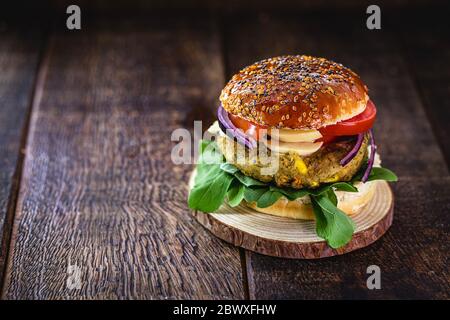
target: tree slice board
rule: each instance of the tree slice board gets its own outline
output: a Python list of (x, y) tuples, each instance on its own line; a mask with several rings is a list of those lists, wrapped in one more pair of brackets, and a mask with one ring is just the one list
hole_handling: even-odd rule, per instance
[[(376, 181), (375, 193), (372, 199), (359, 213), (351, 216), (356, 225), (356, 230), (351, 241), (344, 247), (337, 249), (330, 248), (325, 241), (316, 235), (315, 228), (315, 221), (309, 220), (300, 220), (281, 217), (260, 213), (242, 204), (233, 208), (226, 204), (213, 213), (193, 212), (195, 218), (216, 236), (232, 244), (261, 254), (278, 257), (301, 259), (315, 259), (334, 256), (350, 252), (367, 246), (379, 239), (389, 228), (392, 223), (394, 202), (392, 190), (386, 181)], [(193, 186), (193, 176), (189, 184)]]

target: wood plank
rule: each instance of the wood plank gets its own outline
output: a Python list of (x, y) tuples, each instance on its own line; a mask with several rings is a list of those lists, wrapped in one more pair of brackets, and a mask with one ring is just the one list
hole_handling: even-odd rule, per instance
[[(445, 266), (448, 251), (445, 225), (449, 226), (448, 219), (444, 213), (448, 211), (448, 168), (428, 122), (420, 97), (410, 76), (409, 71), (392, 35), (389, 30), (371, 31), (367, 30), (360, 12), (308, 14), (297, 12), (289, 15), (255, 14), (255, 19), (235, 15), (225, 20), (228, 77), (244, 66), (262, 58), (285, 54), (307, 54), (326, 57), (342, 63), (357, 72), (369, 87), (371, 97), (378, 107), (378, 120), (374, 129), (384, 165), (398, 173), (401, 182), (394, 186), (396, 202), (393, 227), (382, 239), (370, 247), (339, 257), (314, 261), (300, 261), (277, 259), (246, 252), (246, 260), (250, 297), (258, 299), (285, 298), (325, 299), (340, 298), (377, 298), (448, 297), (448, 272)], [(383, 291), (369, 291), (366, 287), (366, 267), (372, 264), (380, 265), (384, 276)]]
[[(425, 299), (449, 299), (450, 272), (447, 265), (450, 252), (448, 230), (450, 223), (448, 216), (450, 209), (450, 178), (420, 179), (405, 178), (393, 186), (396, 197), (394, 223), (385, 236), (369, 247), (341, 256), (319, 260), (295, 260), (277, 259), (255, 254), (247, 253), (247, 264), (251, 298), (266, 299)], [(371, 265), (378, 265), (381, 270), (381, 290), (368, 290), (366, 284), (368, 276), (367, 267)]]
[[(12, 237), (12, 248), (3, 297), (8, 298), (87, 298), (216, 299), (243, 298), (244, 292), (239, 251), (212, 236), (192, 218), (187, 207), (187, 182), (192, 166), (175, 166), (171, 160), (171, 133), (175, 128), (191, 127), (193, 119), (205, 118), (216, 105), (215, 101), (223, 84), (223, 73), (219, 42), (214, 25), (201, 17), (179, 18), (151, 16), (140, 22), (112, 22), (89, 23), (81, 32), (55, 33), (47, 58), (47, 72), (38, 109), (33, 111), (28, 151)], [(80, 267), (81, 286), (72, 290), (66, 284), (69, 264)]]
[(9, 244), (12, 222), (17, 194), (23, 155), (21, 153), (24, 143), (25, 132), (34, 83), (42, 41), (42, 35), (38, 28), (31, 32), (0, 19), (0, 141), (0, 279), (3, 279), (3, 273)]
[(425, 107), (427, 115), (431, 123), (438, 142), (446, 159), (448, 167), (450, 167), (450, 132), (448, 125), (450, 122), (450, 106), (448, 97), (450, 97), (450, 69), (447, 64), (450, 60), (450, 45), (448, 40), (450, 37), (450, 28), (446, 14), (450, 10), (440, 10), (420, 12), (409, 12), (406, 16), (413, 21), (425, 21), (428, 23), (418, 23), (412, 24), (404, 23), (398, 24), (401, 28), (397, 35), (397, 40), (403, 44), (404, 53), (407, 58), (408, 66), (415, 79)]

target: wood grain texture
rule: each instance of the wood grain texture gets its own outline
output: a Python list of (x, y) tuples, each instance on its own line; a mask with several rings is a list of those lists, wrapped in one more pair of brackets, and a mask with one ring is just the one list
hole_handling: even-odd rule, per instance
[(368, 246), (382, 237), (392, 224), (394, 209), (392, 192), (385, 181), (378, 183), (374, 197), (358, 214), (353, 215), (352, 219), (356, 225), (356, 229), (350, 242), (344, 247), (337, 249), (331, 249), (323, 239), (317, 236), (314, 221), (298, 220), (259, 213), (243, 205), (233, 208), (225, 204), (220, 209), (213, 213), (194, 212), (195, 218), (206, 228), (218, 237), (236, 246), (258, 253), (274, 257), (298, 259), (316, 259), (330, 257), (347, 253)]
[(0, 279), (3, 279), (3, 273), (6, 255), (8, 250), (12, 221), (17, 193), (22, 162), (22, 151), (28, 115), (32, 97), (33, 85), (35, 79), (41, 46), (43, 39), (39, 27), (32, 31), (28, 31), (6, 22), (0, 19)]
[[(450, 177), (429, 179), (405, 179), (394, 185), (394, 193), (396, 197), (394, 223), (388, 232), (378, 241), (366, 248), (341, 256), (319, 260), (295, 260), (277, 259), (247, 252), (247, 264), (251, 298), (262, 299), (450, 299), (450, 273), (447, 265), (450, 251), (448, 229), (450, 225), (449, 213), (450, 209)], [(367, 290), (366, 281), (369, 276), (366, 272), (369, 265), (378, 265), (381, 270), (381, 290)]]
[(450, 131), (449, 127), (450, 119), (450, 103), (448, 97), (450, 97), (450, 67), (448, 66), (450, 59), (450, 26), (448, 22), (447, 10), (438, 11), (409, 12), (407, 16), (411, 21), (426, 21), (426, 23), (415, 24), (399, 23), (400, 29), (397, 33), (397, 40), (402, 43), (407, 63), (416, 82), (417, 88), (423, 101), (427, 115), (431, 123), (438, 142), (444, 154), (448, 167), (450, 167)]
[[(215, 28), (211, 21), (196, 17), (190, 20), (164, 17), (147, 17), (145, 22), (88, 23), (84, 32), (54, 33), (47, 56), (46, 75), (39, 104), (32, 117), (27, 154), (14, 225), (12, 243), (3, 297), (9, 299), (59, 299), (140, 298), (163, 299), (186, 298), (192, 299), (243, 298), (241, 265), (238, 250), (213, 237), (192, 218), (187, 207), (187, 182), (192, 166), (175, 166), (171, 160), (171, 133), (175, 128), (192, 126), (192, 120), (207, 117), (223, 84), (223, 70)], [(77, 265), (80, 269), (81, 288), (72, 290), (67, 286), (69, 265)]]
[[(377, 31), (367, 31), (361, 12), (331, 13), (281, 15), (264, 13), (254, 14), (255, 18), (235, 16), (225, 20), (228, 77), (244, 66), (262, 58), (284, 54), (308, 54), (330, 58), (351, 68), (359, 74), (369, 87), (369, 93), (378, 108), (378, 119), (375, 126), (375, 133), (383, 164), (397, 173), (401, 183), (394, 184), (395, 208), (395, 219), (392, 227), (383, 238), (367, 248), (342, 256), (314, 261), (297, 261), (270, 258), (246, 251), (248, 283), (251, 298), (262, 299), (282, 298), (311, 299), (362, 298), (449, 298), (449, 278), (447, 265), (448, 253), (448, 169), (441, 151), (437, 144), (415, 85), (395, 38), (387, 28)], [(366, 267), (372, 264), (380, 265), (383, 275), (383, 290), (369, 291), (366, 287)]]

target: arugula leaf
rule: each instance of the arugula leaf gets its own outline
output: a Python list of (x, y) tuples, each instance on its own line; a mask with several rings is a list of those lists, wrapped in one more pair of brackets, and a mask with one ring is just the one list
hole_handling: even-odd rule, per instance
[(222, 154), (221, 153), (218, 149), (216, 144), (212, 141), (206, 140), (201, 140), (200, 142), (199, 149), (200, 153), (198, 161), (199, 164), (204, 164), (215, 165), (223, 163), (225, 160)]
[(195, 185), (203, 184), (203, 183), (207, 182), (213, 178), (213, 177), (219, 173), (218, 167), (215, 165), (210, 165), (201, 163), (197, 165), (197, 174), (195, 178)]
[(276, 186), (270, 185), (269, 190), (276, 192), (282, 193), (288, 200), (293, 201), (304, 196), (308, 195), (309, 193), (307, 189), (303, 189), (285, 188), (281, 188)]
[(272, 205), (278, 200), (280, 199), (283, 194), (277, 191), (275, 191), (267, 190), (266, 192), (262, 194), (260, 198), (258, 199), (256, 203), (259, 208), (264, 208), (268, 207)]
[(253, 178), (249, 176), (244, 175), (238, 168), (231, 164), (227, 163), (222, 163), (220, 166), (221, 169), (229, 173), (234, 175), (239, 181), (247, 187), (256, 186), (266, 186), (267, 184), (263, 182)]
[(233, 165), (229, 163), (224, 163), (220, 164), (220, 169), (231, 174), (235, 174), (235, 173), (239, 172), (239, 169)]
[(379, 180), (383, 180), (391, 182), (395, 182), (399, 180), (395, 173), (388, 169), (380, 167), (373, 167), (370, 174), (368, 178), (368, 181)]
[(245, 186), (241, 184), (235, 180), (234, 179), (227, 193), (228, 200), (228, 204), (232, 207), (235, 207), (241, 203), (241, 202), (244, 198)]
[(330, 187), (331, 187), (335, 189), (340, 191), (353, 192), (358, 192), (358, 189), (350, 183), (346, 182), (335, 182), (337, 183), (333, 183)]
[(267, 184), (261, 181), (255, 179), (251, 177), (245, 175), (239, 171), (240, 172), (236, 172), (234, 175), (239, 181), (247, 187), (258, 186), (263, 186), (267, 187)]
[[(395, 173), (388, 169), (383, 167), (374, 167), (376, 166), (372, 167), (372, 168), (368, 178), (368, 181), (380, 180), (384, 180), (390, 182), (394, 182), (398, 181), (398, 178)], [(361, 166), (361, 167), (351, 180), (351, 184), (356, 182), (361, 181), (362, 178), (367, 167), (367, 161), (365, 164)]]
[(332, 183), (323, 185), (316, 189), (305, 189), (308, 190), (308, 194), (316, 195), (320, 195), (326, 193), (333, 188), (337, 190), (351, 192), (356, 192), (358, 191), (356, 187), (354, 187), (352, 183), (346, 182), (334, 182), (336, 183)]
[(203, 176), (196, 177), (195, 184), (189, 194), (188, 204), (191, 209), (195, 209), (207, 212), (213, 212), (219, 208), (222, 204), (229, 188), (234, 178), (232, 175), (221, 170), (219, 166), (212, 166), (207, 170), (200, 170), (203, 165), (199, 165), (199, 170), (197, 174), (207, 174), (208, 176)]
[(354, 223), (346, 214), (336, 207), (334, 200), (330, 200), (326, 194), (322, 194), (317, 196), (311, 196), (311, 199), (316, 220), (316, 231), (319, 236), (325, 239), (330, 247), (337, 248), (344, 246), (351, 240), (355, 227)]
[(326, 195), (331, 202), (332, 202), (334, 206), (337, 206), (338, 202), (337, 196), (336, 195), (334, 191), (332, 190), (334, 189), (331, 189), (327, 191)]
[(244, 199), (248, 202), (256, 202), (256, 205), (260, 208), (264, 208), (268, 207), (272, 205), (283, 196), (289, 199), (293, 199), (294, 200), (298, 198), (298, 197), (293, 198), (291, 194), (285, 195), (282, 190), (284, 189), (272, 186), (267, 187), (267, 184), (266, 187), (260, 187), (246, 188)]
[(260, 197), (266, 192), (266, 188), (245, 188), (244, 197), (245, 201), (250, 202), (257, 202)]

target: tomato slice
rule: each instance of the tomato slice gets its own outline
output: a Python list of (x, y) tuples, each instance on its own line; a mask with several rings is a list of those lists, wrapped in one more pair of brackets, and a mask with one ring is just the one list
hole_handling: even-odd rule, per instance
[(246, 134), (258, 140), (262, 134), (262, 131), (260, 134), (260, 129), (266, 129), (267, 127), (259, 125), (256, 124), (249, 121), (228, 113), (228, 115), (233, 124), (238, 128), (242, 129)]
[(360, 133), (368, 131), (373, 126), (376, 116), (376, 107), (370, 99), (364, 111), (356, 116), (347, 120), (340, 122), (334, 125), (327, 126), (319, 129), (320, 133), (324, 136), (335, 136), (352, 135), (356, 135)]
[[(356, 135), (362, 132), (368, 131), (373, 125), (376, 118), (376, 107), (370, 99), (364, 111), (356, 116), (347, 120), (338, 123), (334, 125), (327, 126), (319, 129), (319, 130), (323, 137), (317, 140), (325, 143), (326, 144), (333, 141), (338, 136), (345, 136)], [(260, 139), (262, 134), (259, 130), (268, 128), (266, 126), (262, 126), (228, 113), (229, 118), (236, 127), (241, 129), (248, 135), (258, 140)]]

